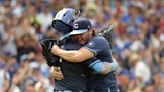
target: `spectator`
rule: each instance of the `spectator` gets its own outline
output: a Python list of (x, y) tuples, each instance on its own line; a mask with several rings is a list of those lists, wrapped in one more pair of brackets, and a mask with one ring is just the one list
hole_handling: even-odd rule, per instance
[(149, 66), (147, 65), (142, 61), (140, 56), (136, 53), (132, 53), (132, 54), (129, 59), (129, 62), (131, 67), (131, 71), (133, 72), (137, 79), (139, 79), (140, 82), (141, 80), (141, 85), (150, 81), (151, 77), (151, 74)]
[(41, 13), (37, 15), (37, 19), (42, 26), (42, 31), (45, 32), (51, 24), (52, 19), (53, 19), (52, 15), (49, 11), (49, 6), (48, 5), (44, 5), (43, 8), (43, 12), (41, 12)]
[(11, 84), (9, 92), (21, 92), (20, 87), (18, 85), (20, 81), (19, 78), (19, 72), (17, 71), (15, 71), (13, 75), (12, 82), (12, 84)]

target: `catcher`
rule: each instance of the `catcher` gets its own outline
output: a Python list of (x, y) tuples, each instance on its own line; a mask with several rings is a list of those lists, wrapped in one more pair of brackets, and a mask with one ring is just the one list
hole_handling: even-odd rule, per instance
[[(82, 61), (86, 62), (89, 67), (99, 73), (103, 73), (102, 74), (92, 73), (90, 74), (88, 83), (89, 89), (89, 91), (100, 92), (117, 92), (119, 91), (117, 85), (116, 76), (114, 70), (118, 67), (118, 63), (117, 65), (116, 62), (112, 57), (109, 44), (107, 40), (102, 36), (97, 36), (94, 31), (88, 19), (84, 18), (77, 18), (73, 23), (73, 31), (69, 33), (72, 36), (76, 37), (76, 40), (78, 40), (80, 44), (84, 45), (78, 50), (69, 50), (69, 51), (61, 49), (59, 46), (55, 45), (52, 47), (51, 52), (56, 55), (60, 57), (69, 62), (77, 63), (84, 62)], [(93, 61), (94, 60), (85, 61), (87, 60), (91, 58), (93, 59), (93, 57), (96, 57), (97, 60)], [(113, 66), (110, 65), (112, 64)], [(110, 71), (112, 70), (113, 72)], [(113, 65), (112, 63), (113, 61)]]

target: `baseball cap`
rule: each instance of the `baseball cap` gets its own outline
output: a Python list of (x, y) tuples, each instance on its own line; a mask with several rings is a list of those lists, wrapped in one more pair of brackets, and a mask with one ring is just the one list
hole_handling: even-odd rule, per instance
[(87, 32), (90, 27), (91, 29), (91, 24), (89, 20), (86, 18), (77, 18), (73, 23), (73, 30), (74, 31), (70, 32), (70, 36), (71, 35), (81, 34)]

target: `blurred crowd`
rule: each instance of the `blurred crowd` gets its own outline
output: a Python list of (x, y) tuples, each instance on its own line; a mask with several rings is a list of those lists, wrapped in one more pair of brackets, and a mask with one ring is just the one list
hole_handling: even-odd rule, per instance
[(3, 92), (52, 92), (54, 87), (54, 79), (50, 76), (49, 72), (49, 68), (46, 63), (41, 53), (41, 47), (39, 42), (41, 39), (48, 38), (58, 39), (60, 37), (60, 33), (55, 30), (51, 28), (51, 22), (56, 13), (61, 9), (67, 7), (78, 9), (81, 11), (81, 16), (87, 17), (91, 22), (94, 28), (98, 31), (107, 26), (111, 24), (115, 26), (113, 34), (113, 56), (117, 59), (120, 66), (117, 71), (117, 75), (118, 83), (120, 88), (120, 92), (164, 92), (164, 16), (164, 0), (0, 0), (0, 91)]

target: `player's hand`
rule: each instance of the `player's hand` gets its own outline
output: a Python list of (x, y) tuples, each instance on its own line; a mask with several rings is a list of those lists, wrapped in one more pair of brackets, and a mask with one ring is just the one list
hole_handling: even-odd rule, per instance
[(61, 70), (60, 70), (56, 67), (52, 66), (50, 70), (50, 74), (53, 78), (57, 80), (61, 80), (65, 78), (64, 77)]
[(51, 53), (53, 53), (53, 54), (58, 56), (59, 51), (61, 50), (59, 46), (58, 45), (54, 45), (51, 49)]
[(112, 58), (114, 62), (113, 63), (113, 70), (116, 71), (118, 69), (119, 65), (118, 61), (113, 57)]

